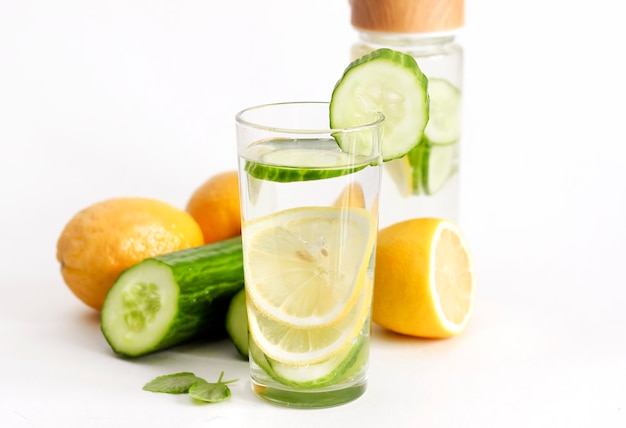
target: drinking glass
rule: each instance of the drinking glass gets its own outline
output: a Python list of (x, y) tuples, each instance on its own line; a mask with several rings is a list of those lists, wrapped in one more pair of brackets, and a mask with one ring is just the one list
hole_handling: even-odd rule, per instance
[(259, 396), (269, 402), (287, 407), (318, 408), (339, 405), (356, 399), (366, 391), (370, 332), (370, 314), (378, 217), (378, 202), (382, 162), (380, 152), (383, 116), (377, 112), (354, 128), (329, 129), (329, 104), (324, 102), (289, 102), (251, 107), (236, 114), (237, 141), (242, 223), (242, 238), (247, 311), (249, 331), (249, 359), (252, 389)]

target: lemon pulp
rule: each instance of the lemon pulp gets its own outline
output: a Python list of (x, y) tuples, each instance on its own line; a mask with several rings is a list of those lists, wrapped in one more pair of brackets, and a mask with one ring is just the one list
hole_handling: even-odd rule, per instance
[(368, 318), (371, 302), (372, 276), (370, 261), (372, 257), (376, 232), (375, 218), (367, 210), (356, 207), (343, 206), (339, 207), (306, 207), (286, 210), (245, 223), (243, 228), (244, 260), (248, 315), (251, 339), (266, 356), (283, 364), (298, 366), (323, 362), (347, 350), (352, 344)]

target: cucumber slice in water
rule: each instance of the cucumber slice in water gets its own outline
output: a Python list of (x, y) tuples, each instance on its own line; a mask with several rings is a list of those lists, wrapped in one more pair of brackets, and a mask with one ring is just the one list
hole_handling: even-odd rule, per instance
[[(418, 144), (422, 138), (429, 116), (428, 80), (412, 56), (386, 48), (382, 48), (369, 53), (354, 61), (346, 69), (342, 77), (337, 83), (333, 91), (330, 106), (330, 123), (332, 128), (343, 128), (357, 126), (375, 120), (375, 115), (380, 112), (385, 116), (383, 141), (381, 150), (383, 162), (402, 157)], [(338, 137), (337, 142), (343, 151), (358, 150), (362, 154), (371, 153), (371, 142), (364, 142), (360, 145), (350, 144), (350, 148)]]
[(430, 100), (429, 120), (425, 130), (425, 136), (431, 143), (442, 144), (446, 144), (453, 143), (459, 140), (461, 127), (461, 91), (453, 85), (447, 80), (435, 78), (429, 79), (428, 89)]
[(366, 167), (368, 158), (364, 156), (359, 165), (355, 166), (358, 156), (341, 151), (335, 140), (330, 139), (308, 140), (298, 140), (280, 139), (259, 143), (251, 147), (245, 155), (246, 159), (245, 169), (249, 175), (257, 179), (278, 182), (290, 182), (316, 180), (336, 177), (356, 172)]
[(256, 363), (260, 367), (271, 377), (278, 382), (284, 385), (303, 390), (323, 387), (336, 384), (358, 373), (368, 361), (369, 348), (364, 345), (364, 340), (360, 335), (353, 345), (344, 352), (325, 361), (303, 367), (283, 364), (270, 358), (263, 353), (253, 341), (250, 342), (250, 355)]

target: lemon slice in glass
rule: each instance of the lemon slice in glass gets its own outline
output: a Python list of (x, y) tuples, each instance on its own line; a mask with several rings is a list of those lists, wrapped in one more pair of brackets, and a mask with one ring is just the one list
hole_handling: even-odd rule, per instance
[(322, 373), (317, 370), (311, 370), (320, 378), (325, 376), (340, 364), (341, 358), (334, 362), (333, 357), (346, 353), (350, 348), (363, 329), (365, 324), (369, 319), (372, 291), (372, 278), (366, 275), (363, 280), (362, 291), (355, 302), (350, 306), (346, 315), (338, 322), (329, 326), (319, 327), (301, 328), (281, 323), (260, 313), (254, 305), (248, 305), (248, 314), (250, 334), (253, 341), (268, 359), (280, 363), (276, 369), (281, 371), (283, 377), (288, 377), (289, 367), (317, 364)]
[(245, 278), (247, 294), (261, 316), (278, 321), (284, 325), (300, 328), (320, 327), (334, 324), (340, 321), (354, 304), (364, 281), (372, 254), (376, 235), (376, 218), (364, 208), (343, 206), (339, 207), (301, 207), (282, 211), (246, 222), (242, 228)]

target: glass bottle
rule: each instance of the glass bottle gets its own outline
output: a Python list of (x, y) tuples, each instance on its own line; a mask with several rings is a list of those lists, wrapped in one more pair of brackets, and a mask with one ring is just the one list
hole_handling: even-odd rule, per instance
[(359, 41), (352, 46), (351, 57), (355, 59), (375, 49), (386, 47), (412, 55), (429, 81), (430, 116), (425, 135), (416, 148), (403, 158), (384, 163), (381, 196), (380, 227), (385, 227), (400, 221), (417, 217), (437, 217), (458, 221), (460, 192), (459, 171), (459, 151), (461, 136), (461, 119), (463, 72), (463, 50), (456, 38), (464, 23), (464, 0), (350, 0), (352, 26), (358, 32)]

